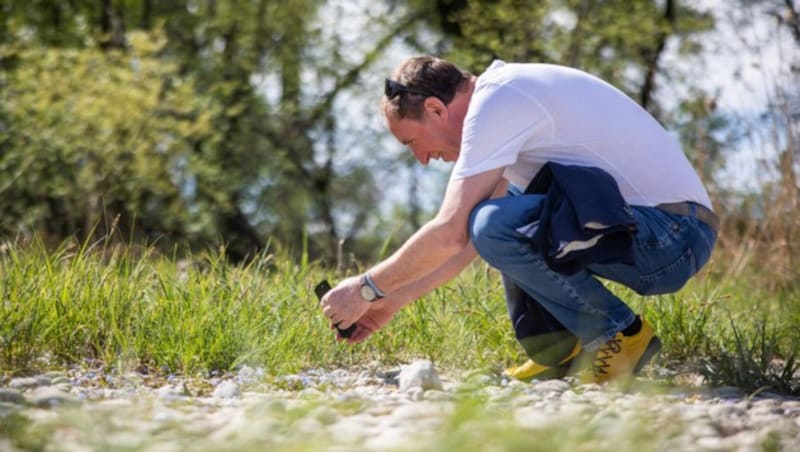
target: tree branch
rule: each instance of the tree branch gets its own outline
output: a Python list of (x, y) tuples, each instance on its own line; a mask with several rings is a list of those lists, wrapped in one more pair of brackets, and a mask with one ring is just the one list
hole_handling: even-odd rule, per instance
[(332, 104), (339, 93), (344, 89), (352, 85), (364, 69), (374, 62), (383, 50), (385, 50), (393, 41), (396, 35), (407, 28), (416, 21), (422, 18), (422, 14), (418, 12), (409, 15), (403, 20), (402, 20), (381, 39), (377, 43), (373, 49), (365, 55), (363, 61), (349, 70), (341, 77), (337, 81), (334, 87), (311, 111), (306, 120), (306, 124), (314, 124), (330, 109)]

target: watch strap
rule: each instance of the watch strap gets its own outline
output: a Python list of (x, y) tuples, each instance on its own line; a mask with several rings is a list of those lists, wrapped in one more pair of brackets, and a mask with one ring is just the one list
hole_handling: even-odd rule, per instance
[(375, 293), (377, 298), (383, 298), (387, 295), (379, 288), (378, 288), (374, 281), (372, 279), (369, 272), (364, 273), (364, 283), (370, 287)]

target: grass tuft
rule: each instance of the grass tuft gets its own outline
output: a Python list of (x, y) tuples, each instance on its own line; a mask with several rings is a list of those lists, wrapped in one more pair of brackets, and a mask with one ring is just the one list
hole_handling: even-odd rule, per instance
[(793, 395), (800, 395), (800, 365), (799, 359), (800, 343), (796, 330), (786, 333), (765, 318), (740, 326), (731, 319), (729, 335), (720, 339), (718, 352), (705, 358), (704, 376), (712, 384), (722, 384), (736, 386), (751, 392), (760, 392), (764, 390)]

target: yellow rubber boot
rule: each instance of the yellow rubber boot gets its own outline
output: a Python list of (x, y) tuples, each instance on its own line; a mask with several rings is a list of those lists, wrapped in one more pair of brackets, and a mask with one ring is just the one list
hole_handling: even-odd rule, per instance
[(561, 361), (557, 366), (549, 366), (537, 363), (530, 359), (523, 364), (519, 366), (512, 367), (505, 370), (503, 374), (511, 378), (523, 381), (530, 381), (534, 379), (538, 379), (542, 380), (560, 378), (566, 376), (572, 361), (582, 350), (580, 342), (576, 342), (575, 346), (568, 356)]
[(638, 333), (626, 336), (620, 332), (598, 349), (595, 354), (592, 369), (595, 382), (601, 383), (633, 376), (661, 350), (661, 343), (648, 323), (641, 319), (641, 327)]

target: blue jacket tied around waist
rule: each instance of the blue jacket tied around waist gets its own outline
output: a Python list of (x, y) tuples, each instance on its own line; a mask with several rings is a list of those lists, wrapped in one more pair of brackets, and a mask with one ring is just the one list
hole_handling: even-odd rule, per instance
[(633, 239), (637, 224), (631, 208), (624, 200), (614, 179), (604, 170), (594, 167), (568, 166), (548, 161), (537, 174), (525, 190), (525, 194), (546, 194), (540, 208), (539, 218), (517, 230), (530, 237), (533, 245), (543, 256), (549, 267), (555, 271), (566, 274), (572, 274), (594, 263), (622, 262), (634, 264)]

